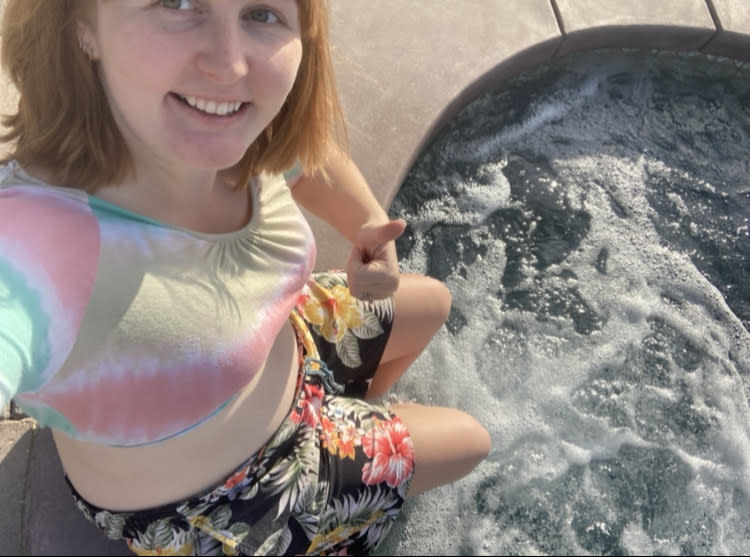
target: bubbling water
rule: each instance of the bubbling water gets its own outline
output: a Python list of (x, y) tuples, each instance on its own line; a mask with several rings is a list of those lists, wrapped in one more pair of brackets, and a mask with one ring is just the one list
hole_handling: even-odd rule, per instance
[(430, 145), (409, 174), (391, 207), (391, 214), (410, 223), (398, 246), (404, 270), (428, 274), (446, 282), (455, 299), (449, 321), (395, 388), (400, 398), (461, 408), (476, 416), (492, 433), (493, 452), (469, 477), (409, 500), (381, 554), (743, 554), (750, 545), (750, 280), (750, 178), (750, 82), (747, 69), (733, 62), (693, 56), (635, 51), (578, 54), (524, 75), (467, 106)]

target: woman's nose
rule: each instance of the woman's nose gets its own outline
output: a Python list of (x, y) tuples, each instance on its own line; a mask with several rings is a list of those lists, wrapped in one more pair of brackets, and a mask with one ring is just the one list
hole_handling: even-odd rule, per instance
[(198, 66), (201, 71), (215, 81), (222, 83), (231, 83), (246, 76), (249, 70), (246, 48), (243, 39), (242, 31), (238, 24), (225, 21), (220, 21), (212, 26), (204, 42), (204, 46), (198, 58)]

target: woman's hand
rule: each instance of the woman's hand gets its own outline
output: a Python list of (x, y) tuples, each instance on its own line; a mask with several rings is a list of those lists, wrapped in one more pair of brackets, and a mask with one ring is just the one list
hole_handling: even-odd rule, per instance
[(346, 268), (348, 274), (349, 290), (354, 297), (368, 301), (386, 298), (394, 293), (398, 287), (400, 274), (395, 244), (395, 240), (403, 233), (406, 225), (405, 221), (401, 219), (396, 219), (383, 224), (365, 224), (359, 230), (357, 243), (353, 247)]

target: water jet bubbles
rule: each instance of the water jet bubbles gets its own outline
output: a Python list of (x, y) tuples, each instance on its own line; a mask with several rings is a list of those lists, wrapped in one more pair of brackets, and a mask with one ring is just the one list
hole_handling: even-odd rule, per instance
[(599, 251), (596, 258), (595, 267), (599, 273), (606, 275), (607, 273), (607, 265), (609, 258), (609, 251), (606, 247), (602, 247)]
[[(434, 144), (440, 148), (419, 160), (394, 201), (392, 214), (410, 221), (410, 246), (402, 268), (437, 275), (451, 288), (454, 305), (449, 322), (398, 385), (416, 400), (458, 406), (481, 417), (492, 433), (494, 453), (471, 477), (418, 502), (403, 531), (421, 535), (398, 541), (391, 549), (396, 553), (424, 553), (425, 534), (434, 554), (497, 554), (672, 554), (743, 553), (750, 544), (750, 490), (748, 429), (750, 388), (750, 242), (746, 144), (750, 137), (750, 81), (728, 81), (703, 59), (637, 52), (584, 54), (556, 61), (550, 70), (512, 83), (463, 111)], [(442, 515), (446, 501), (453, 515)]]

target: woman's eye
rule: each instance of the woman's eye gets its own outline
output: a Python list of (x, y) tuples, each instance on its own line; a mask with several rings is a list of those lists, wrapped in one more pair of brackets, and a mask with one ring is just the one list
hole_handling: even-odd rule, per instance
[(271, 10), (266, 8), (254, 8), (256, 9), (251, 9), (247, 15), (247, 19), (248, 19), (254, 22), (263, 23), (276, 23), (280, 21), (279, 17)]
[(160, 0), (159, 4), (163, 7), (174, 10), (189, 10), (194, 9), (193, 3), (188, 0)]

